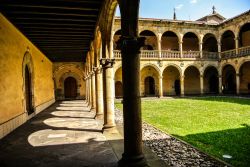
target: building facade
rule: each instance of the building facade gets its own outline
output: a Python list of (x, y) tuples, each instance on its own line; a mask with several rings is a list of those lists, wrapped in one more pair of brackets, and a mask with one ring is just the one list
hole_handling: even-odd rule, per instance
[[(141, 66), (140, 67), (141, 74), (140, 85), (141, 96), (161, 96), (207, 94), (250, 94), (250, 13), (249, 11), (227, 20), (214, 11), (211, 15), (206, 16), (196, 21), (169, 20), (151, 19), (139, 19), (139, 35), (145, 37), (145, 45), (141, 48), (140, 59)], [(120, 27), (120, 19), (116, 18), (114, 23), (113, 34), (113, 52), (116, 62), (114, 66), (115, 76), (115, 93), (116, 97), (122, 97), (121, 89), (122, 85), (121, 55), (118, 42), (121, 34)]]

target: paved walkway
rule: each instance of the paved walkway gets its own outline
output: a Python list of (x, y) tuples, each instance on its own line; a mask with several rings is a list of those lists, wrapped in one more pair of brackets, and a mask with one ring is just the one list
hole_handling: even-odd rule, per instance
[(62, 167), (104, 166), (111, 167), (116, 166), (118, 160), (105, 136), (101, 133), (102, 123), (97, 121), (94, 119), (95, 113), (89, 111), (84, 101), (63, 101), (53, 105), (33, 118), (0, 141), (0, 166), (3, 167), (50, 167)]
[[(95, 112), (90, 112), (84, 101), (78, 100), (73, 101), (66, 101), (58, 102), (28, 121), (4, 138), (0, 140), (0, 167), (79, 167), (83, 167), (87, 166), (94, 167), (115, 167), (123, 152), (123, 140), (120, 134), (116, 131), (108, 132), (103, 134), (102, 131), (103, 120), (94, 120)], [(148, 148), (144, 148), (144, 153), (151, 167), (161, 167), (166, 166), (165, 162), (161, 160)], [(119, 130), (123, 127), (116, 126)]]

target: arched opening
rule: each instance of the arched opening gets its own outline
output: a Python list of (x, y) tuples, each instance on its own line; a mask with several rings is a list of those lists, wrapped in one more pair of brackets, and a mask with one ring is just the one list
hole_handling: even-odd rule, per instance
[(185, 76), (184, 83), (184, 87), (185, 95), (201, 94), (200, 93), (200, 74), (199, 70), (195, 67), (194, 66), (190, 66), (185, 70), (184, 75)]
[(203, 38), (203, 51), (212, 52), (218, 52), (217, 40), (216, 39), (214, 35), (209, 33), (210, 34), (206, 34)]
[(145, 84), (144, 83), (145, 87), (145, 96), (155, 96), (155, 82), (153, 77), (147, 76), (149, 77), (146, 77), (144, 82)]
[(239, 46), (242, 47), (250, 46), (250, 23), (247, 23), (243, 25), (240, 30), (239, 35)]
[(161, 40), (161, 49), (164, 50), (169, 50), (178, 51), (179, 49), (179, 41), (177, 36), (174, 32), (170, 31), (166, 31), (168, 32), (163, 33)]
[(197, 36), (195, 36), (197, 35), (191, 32), (189, 32), (187, 33), (183, 36), (183, 51), (199, 51), (199, 41)]
[(150, 66), (145, 66), (141, 71), (141, 82), (140, 86), (141, 90), (141, 95), (144, 96), (157, 96), (159, 93), (159, 72), (154, 67)]
[(65, 98), (73, 99), (77, 97), (77, 82), (75, 78), (71, 77), (67, 77), (64, 82), (64, 92)]
[(208, 67), (207, 67), (204, 72), (204, 93), (209, 94), (218, 94), (219, 92), (219, 83), (218, 72), (216, 68), (212, 66)]
[(120, 38), (121, 34), (121, 30), (119, 30), (115, 32), (113, 39), (113, 49), (115, 50), (119, 50), (118, 45), (117, 47), (117, 43)]
[(163, 95), (180, 95), (180, 73), (178, 69), (174, 66), (168, 66), (163, 72)]
[(33, 107), (32, 90), (32, 80), (30, 71), (27, 65), (25, 67), (25, 94), (26, 106), (26, 110), (28, 114), (29, 115), (33, 113), (34, 111)]
[(228, 94), (235, 94), (236, 92), (236, 72), (233, 66), (231, 65), (227, 65), (223, 68), (222, 75), (222, 84), (223, 88), (222, 89), (223, 93)]
[(116, 98), (120, 98), (123, 97), (123, 93), (122, 82), (120, 81), (116, 81), (115, 84), (115, 96)]
[(250, 61), (243, 63), (240, 68), (240, 74), (239, 72), (240, 78), (240, 93), (243, 94), (250, 94)]
[(115, 83), (115, 97), (118, 98), (123, 96), (122, 80), (122, 69), (120, 66), (120, 68), (116, 70), (115, 75), (115, 79), (114, 77)]
[(234, 39), (235, 37), (233, 32), (229, 30), (225, 31), (222, 35), (221, 42), (221, 50), (222, 52), (228, 50), (235, 49), (235, 43)]
[(147, 30), (145, 30), (141, 32), (140, 35), (141, 37), (145, 37), (146, 38), (145, 41), (145, 45), (142, 47), (140, 48), (143, 50), (157, 50), (157, 38), (155, 34), (151, 31)]

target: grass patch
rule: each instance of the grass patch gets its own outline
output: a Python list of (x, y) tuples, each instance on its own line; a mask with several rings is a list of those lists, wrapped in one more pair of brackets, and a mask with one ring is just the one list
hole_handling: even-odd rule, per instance
[[(143, 120), (166, 132), (183, 140), (206, 152), (223, 160), (222, 155), (227, 154), (231, 155), (233, 158), (228, 162), (235, 166), (250, 166), (250, 100), (248, 99), (221, 97), (198, 97), (196, 98), (166, 99), (146, 100), (142, 100), (142, 114)], [(122, 104), (116, 102), (116, 107), (122, 110)]]

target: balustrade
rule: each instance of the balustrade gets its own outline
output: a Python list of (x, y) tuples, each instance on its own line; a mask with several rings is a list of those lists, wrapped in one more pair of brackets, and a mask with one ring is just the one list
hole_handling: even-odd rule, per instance
[(174, 51), (166, 50), (162, 50), (161, 53), (161, 57), (164, 58), (181, 58), (181, 56), (180, 51)]
[(219, 59), (219, 55), (218, 52), (212, 52), (204, 51), (202, 52), (203, 56), (203, 59), (211, 59), (215, 60)]
[(198, 51), (183, 51), (183, 58), (200, 58), (200, 52)]

